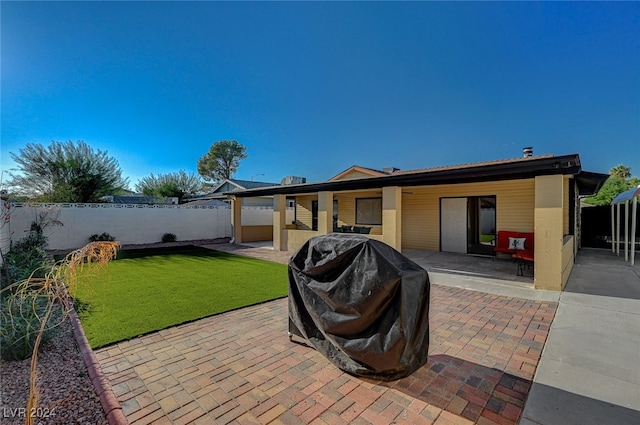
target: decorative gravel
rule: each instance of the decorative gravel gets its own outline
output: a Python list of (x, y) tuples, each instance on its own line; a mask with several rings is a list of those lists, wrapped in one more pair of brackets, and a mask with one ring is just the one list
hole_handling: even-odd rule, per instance
[[(38, 359), (40, 402), (33, 414), (35, 424), (58, 424), (62, 425), (73, 424), (108, 424), (101, 405), (76, 344), (69, 321), (65, 320), (49, 343), (41, 348)], [(26, 402), (29, 390), (30, 358), (22, 361), (8, 361), (0, 360), (0, 423), (4, 425), (24, 423)]]

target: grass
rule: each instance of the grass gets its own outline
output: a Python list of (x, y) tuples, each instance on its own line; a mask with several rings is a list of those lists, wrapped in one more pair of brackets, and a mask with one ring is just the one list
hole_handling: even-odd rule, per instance
[(287, 267), (281, 264), (195, 247), (179, 247), (181, 248), (121, 251), (117, 259), (108, 265), (108, 269), (97, 276), (86, 275), (78, 286), (76, 296), (83, 307), (80, 315), (84, 330), (93, 349), (164, 328), (246, 306), (286, 296), (288, 291)]

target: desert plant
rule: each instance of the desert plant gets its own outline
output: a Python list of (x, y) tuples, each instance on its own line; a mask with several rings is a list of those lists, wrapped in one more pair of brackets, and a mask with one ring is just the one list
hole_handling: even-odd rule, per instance
[(108, 242), (115, 241), (115, 237), (106, 232), (101, 233), (103, 234), (97, 235), (99, 234), (94, 234), (89, 237), (89, 241), (92, 242), (106, 241)]
[[(16, 346), (7, 348), (7, 353), (23, 350), (31, 350), (31, 362), (29, 395), (26, 408), (27, 413), (33, 411), (38, 405), (37, 365), (39, 348), (46, 339), (51, 329), (55, 328), (66, 318), (72, 307), (72, 296), (75, 292), (78, 273), (88, 265), (92, 266), (93, 272), (115, 257), (119, 248), (119, 242), (90, 242), (84, 247), (72, 252), (49, 268), (42, 278), (32, 274), (27, 278), (3, 288), (0, 292), (5, 298), (7, 305), (3, 311), (1, 326), (3, 335), (10, 335)], [(27, 415), (25, 425), (33, 424), (33, 417)], [(21, 332), (27, 332), (30, 337), (22, 336)]]
[(162, 237), (162, 242), (175, 242), (177, 239), (176, 235), (172, 233), (164, 233)]
[[(0, 329), (0, 355), (3, 360), (22, 360), (28, 358), (33, 352), (35, 344), (41, 325), (40, 321), (47, 309), (47, 301), (45, 297), (37, 296), (25, 291), (14, 297), (4, 297), (0, 306), (0, 318), (2, 322)], [(53, 324), (59, 321), (60, 310), (59, 308), (52, 312), (41, 340), (43, 344), (49, 341), (54, 329)]]
[(9, 276), (8, 282), (13, 282), (23, 280), (35, 273), (36, 278), (44, 276), (44, 268), (50, 265), (45, 249), (47, 242), (46, 238), (41, 232), (35, 231), (31, 231), (28, 235), (12, 244), (8, 253), (4, 255), (4, 259)]

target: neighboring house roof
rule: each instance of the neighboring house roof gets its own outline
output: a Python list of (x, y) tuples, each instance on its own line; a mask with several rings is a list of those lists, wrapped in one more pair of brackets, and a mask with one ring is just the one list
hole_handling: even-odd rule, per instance
[(390, 174), (365, 178), (338, 180), (331, 180), (324, 182), (235, 191), (234, 195), (239, 197), (266, 196), (280, 194), (291, 194), (310, 193), (322, 191), (362, 190), (391, 186), (413, 186), (493, 181), (530, 178), (543, 175), (574, 175), (579, 186), (579, 194), (596, 193), (609, 175), (604, 174), (584, 172), (581, 167), (580, 159), (578, 154), (558, 156), (547, 155), (518, 158), (448, 166), (406, 171), (395, 170)]
[(262, 187), (266, 187), (279, 186), (279, 184), (277, 183), (266, 182), (241, 180), (237, 179), (228, 179), (227, 181), (231, 182), (231, 183), (236, 185), (240, 189), (252, 189)]
[(236, 179), (226, 179), (220, 183), (209, 192), (203, 195), (192, 197), (191, 200), (218, 199), (228, 198), (224, 193), (268, 187), (280, 186), (278, 183), (251, 181)]
[(187, 202), (186, 205), (191, 206), (212, 206), (230, 208), (230, 207), (229, 203), (216, 199), (199, 199), (201, 200), (196, 200)]

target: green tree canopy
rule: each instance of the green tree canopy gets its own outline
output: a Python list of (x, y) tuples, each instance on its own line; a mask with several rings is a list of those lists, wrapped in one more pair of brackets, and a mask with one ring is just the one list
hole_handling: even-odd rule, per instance
[(610, 175), (609, 177), (600, 190), (595, 196), (585, 199), (585, 203), (598, 206), (609, 205), (614, 198), (619, 194), (627, 190), (640, 185), (640, 179), (631, 176), (631, 168), (620, 164), (610, 170)]
[(629, 179), (631, 176), (631, 168), (623, 165), (624, 164), (619, 164), (619, 165), (610, 169), (610, 175), (619, 179), (624, 180)]
[(52, 141), (50, 145), (45, 147), (41, 144), (29, 143), (17, 154), (11, 153), (11, 157), (18, 165), (17, 173), (10, 173), (9, 189), (16, 195), (43, 202), (97, 202), (102, 196), (117, 194), (128, 187), (128, 179), (123, 178), (119, 165), (115, 158), (109, 156), (107, 151), (95, 150), (83, 141), (71, 142), (62, 142)]
[(147, 196), (172, 197), (178, 197), (180, 203), (187, 196), (191, 196), (196, 194), (203, 189), (203, 183), (197, 175), (180, 170), (176, 173), (160, 174), (156, 176), (152, 174), (139, 180), (135, 187), (137, 191), (142, 193)]
[(234, 140), (221, 140), (213, 144), (205, 155), (198, 160), (197, 165), (197, 171), (205, 180), (210, 181), (221, 182), (232, 177), (237, 170), (240, 161), (246, 158), (246, 147)]

